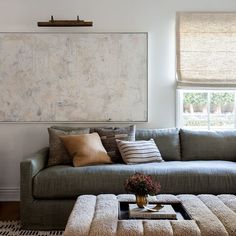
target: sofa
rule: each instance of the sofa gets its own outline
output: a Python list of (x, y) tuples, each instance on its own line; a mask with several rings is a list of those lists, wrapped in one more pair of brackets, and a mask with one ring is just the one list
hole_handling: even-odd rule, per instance
[(158, 146), (164, 162), (156, 163), (130, 165), (122, 164), (114, 164), (98, 165), (79, 167), (74, 167), (70, 165), (60, 165), (47, 167), (47, 161), (49, 152), (49, 148), (47, 147), (33, 154), (21, 163), (20, 169), (21, 173), (21, 223), (23, 229), (39, 229), (41, 230), (64, 229), (69, 215), (78, 196), (84, 194), (93, 194), (95, 195), (107, 193), (120, 194), (125, 193), (124, 186), (125, 179), (136, 172), (140, 172), (151, 175), (161, 183), (161, 194), (201, 194), (199, 193), (220, 194), (225, 193), (232, 194), (236, 194), (236, 131), (197, 131), (184, 129), (170, 128), (165, 129), (137, 129), (135, 135), (136, 140), (148, 140), (152, 138)]

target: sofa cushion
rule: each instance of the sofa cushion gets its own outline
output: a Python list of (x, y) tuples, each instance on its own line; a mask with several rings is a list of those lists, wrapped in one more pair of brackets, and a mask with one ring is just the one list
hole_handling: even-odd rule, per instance
[(111, 158), (108, 156), (106, 151), (102, 144), (101, 140), (98, 134), (97, 133), (94, 133), (90, 134), (75, 135), (59, 136), (62, 141), (68, 152), (73, 159), (73, 165), (76, 167), (81, 166), (92, 165), (101, 164), (112, 163)]
[(184, 129), (180, 129), (180, 135), (182, 151), (182, 160), (221, 160), (236, 161), (236, 131), (196, 131)]
[(124, 182), (128, 177), (136, 172), (141, 172), (153, 176), (156, 180), (160, 181), (161, 187), (161, 193), (183, 194), (184, 193), (194, 194), (207, 193), (217, 194), (222, 193), (236, 193), (236, 163), (227, 161), (170, 161), (166, 162), (145, 164), (133, 165), (118, 164), (81, 167), (77, 168), (69, 166), (55, 166), (47, 168), (39, 172), (33, 179), (33, 194), (35, 198), (47, 199), (66, 198), (76, 198), (80, 195), (85, 194), (93, 194), (97, 195), (103, 193), (112, 193), (116, 194), (125, 193), (124, 186)]
[(48, 166), (64, 164), (70, 164), (72, 163), (72, 159), (68, 154), (64, 146), (59, 137), (61, 135), (67, 135), (80, 134), (84, 134), (89, 133), (89, 128), (77, 128), (79, 127), (72, 129), (60, 129), (59, 127), (51, 128), (48, 128), (49, 138), (49, 149), (50, 149), (49, 153)]
[(111, 158), (114, 163), (123, 163), (123, 161), (121, 155), (117, 146), (116, 139), (124, 140), (129, 141), (135, 141), (135, 125), (133, 125), (126, 127), (100, 128), (94, 128), (94, 132), (97, 132), (99, 135), (102, 141), (102, 143), (106, 150), (108, 154)]
[(127, 141), (119, 140), (117, 139), (116, 141), (120, 152), (123, 159), (126, 164), (137, 164), (144, 163), (159, 162), (163, 161), (160, 152), (155, 143), (153, 139), (146, 141), (147, 140), (141, 141)]
[(160, 151), (162, 158), (166, 161), (181, 160), (180, 148), (179, 133), (179, 129), (175, 128), (167, 128), (165, 129), (137, 129), (136, 132), (136, 140), (147, 140), (154, 139), (155, 142)]

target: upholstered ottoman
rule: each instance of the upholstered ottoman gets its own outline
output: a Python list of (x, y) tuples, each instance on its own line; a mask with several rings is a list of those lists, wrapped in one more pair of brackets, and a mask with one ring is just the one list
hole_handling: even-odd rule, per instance
[(181, 202), (184, 207), (191, 217), (193, 219), (187, 220), (137, 220), (135, 219), (119, 220), (119, 202), (131, 202), (135, 200), (134, 195), (120, 195), (116, 196), (111, 194), (104, 194), (99, 196), (89, 195), (83, 195), (78, 197), (70, 216), (63, 236), (113, 236), (117, 235), (124, 236), (152, 236), (156, 235), (161, 236), (195, 236), (199, 235), (206, 236), (236, 236), (236, 196), (227, 194), (215, 196), (215, 195), (169, 195), (159, 195), (157, 197), (151, 197), (150, 202), (155, 201), (159, 202), (176, 203)]

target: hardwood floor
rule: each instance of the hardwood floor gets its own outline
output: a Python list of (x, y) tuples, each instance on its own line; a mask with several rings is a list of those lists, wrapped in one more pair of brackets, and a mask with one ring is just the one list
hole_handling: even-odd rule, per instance
[(0, 221), (7, 220), (19, 220), (20, 218), (20, 202), (0, 202)]

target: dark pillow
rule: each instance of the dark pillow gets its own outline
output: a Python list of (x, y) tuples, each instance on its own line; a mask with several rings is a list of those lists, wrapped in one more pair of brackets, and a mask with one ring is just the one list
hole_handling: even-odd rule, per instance
[(58, 129), (52, 128), (48, 128), (49, 138), (49, 153), (48, 166), (58, 165), (63, 164), (70, 164), (72, 163), (72, 159), (69, 155), (63, 144), (58, 136), (69, 135), (87, 134), (90, 132), (89, 128), (74, 128), (74, 130), (71, 126), (71, 129), (66, 131)]
[(94, 132), (97, 132), (99, 135), (101, 139), (103, 145), (107, 152), (107, 153), (111, 158), (114, 163), (123, 163), (123, 161), (121, 155), (117, 146), (116, 139), (130, 141), (135, 141), (135, 125), (131, 125), (133, 126), (126, 127), (100, 128), (94, 128)]
[(74, 126), (76, 127), (70, 126), (51, 126), (50, 128), (63, 131), (69, 132), (73, 132), (79, 130), (79, 131), (85, 129), (89, 129), (90, 132), (92, 130), (88, 127), (80, 127)]

